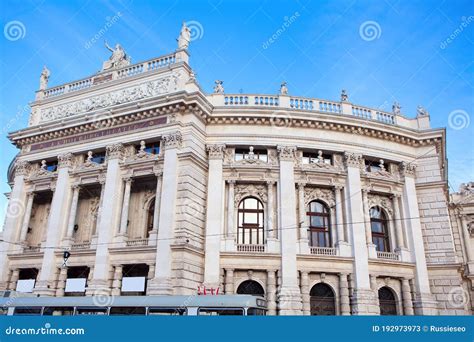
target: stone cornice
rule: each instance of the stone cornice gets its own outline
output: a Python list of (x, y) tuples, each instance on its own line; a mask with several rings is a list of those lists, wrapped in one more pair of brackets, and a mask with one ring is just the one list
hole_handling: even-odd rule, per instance
[[(311, 113), (299, 118), (296, 114), (284, 129), (297, 128), (302, 128), (321, 129), (360, 135), (396, 142), (411, 146), (425, 146), (430, 145), (444, 141), (445, 135), (445, 129), (439, 129), (419, 130), (360, 119), (350, 116), (346, 116), (318, 113)], [(221, 114), (219, 109), (219, 114), (214, 113), (207, 117), (207, 125), (235, 124), (272, 126), (274, 116), (266, 111), (253, 110), (250, 115), (246, 115), (245, 108), (233, 108), (229, 113)], [(237, 110), (243, 113), (236, 114)]]

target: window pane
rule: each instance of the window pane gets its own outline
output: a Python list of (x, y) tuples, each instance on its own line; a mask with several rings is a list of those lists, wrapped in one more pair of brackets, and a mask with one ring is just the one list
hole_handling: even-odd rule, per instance
[(244, 229), (244, 241), (241, 243), (248, 243), (246, 244), (250, 243), (250, 230), (248, 229)]
[(321, 213), (325, 212), (324, 207), (321, 203), (314, 201), (312, 202), (311, 203), (311, 212)]
[(377, 221), (373, 221), (372, 220), (371, 225), (372, 232), (383, 233), (382, 223)]
[(250, 243), (253, 244), (258, 244), (259, 240), (258, 239), (258, 230), (256, 229), (252, 229), (251, 232), (251, 239)]
[(245, 199), (245, 209), (257, 209), (258, 201), (254, 198), (249, 198)]
[(257, 224), (257, 213), (245, 213), (245, 219), (244, 223), (247, 224)]
[(311, 216), (311, 226), (316, 227), (324, 227), (324, 221), (323, 217), (319, 216)]

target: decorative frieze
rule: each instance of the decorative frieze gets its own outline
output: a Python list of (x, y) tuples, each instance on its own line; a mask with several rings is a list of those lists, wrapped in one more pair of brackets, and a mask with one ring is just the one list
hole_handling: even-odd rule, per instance
[(278, 153), (281, 161), (293, 161), (295, 160), (295, 156), (296, 150), (297, 150), (295, 146), (285, 146), (279, 145), (277, 148)]
[(162, 139), (164, 146), (165, 149), (180, 148), (182, 144), (182, 136), (180, 132), (176, 130), (176, 132), (166, 135), (163, 136)]
[(31, 166), (27, 161), (21, 160), (17, 160), (15, 163), (15, 176), (28, 176), (30, 172)]
[(115, 159), (119, 158), (120, 160), (123, 156), (124, 151), (124, 147), (123, 144), (119, 143), (115, 144), (106, 146), (106, 152), (107, 160)]
[(334, 191), (330, 189), (316, 188), (310, 187), (306, 187), (304, 193), (305, 204), (307, 205), (311, 202), (315, 200), (320, 200), (322, 201), (331, 207), (335, 205)]
[(80, 113), (84, 113), (99, 109), (105, 108), (116, 105), (140, 100), (158, 95), (175, 91), (178, 89), (178, 75), (170, 75), (170, 76), (124, 89), (107, 93), (89, 98), (48, 108), (41, 111), (41, 122), (49, 121), (69, 117)]
[(234, 191), (235, 191), (234, 196), (234, 206), (237, 208), (242, 199), (249, 197), (255, 197), (259, 199), (262, 203), (266, 204), (267, 200), (267, 186), (258, 184), (236, 184)]
[(225, 144), (214, 144), (210, 145), (207, 145), (206, 148), (208, 152), (209, 155), (209, 159), (223, 159), (224, 155), (225, 148)]

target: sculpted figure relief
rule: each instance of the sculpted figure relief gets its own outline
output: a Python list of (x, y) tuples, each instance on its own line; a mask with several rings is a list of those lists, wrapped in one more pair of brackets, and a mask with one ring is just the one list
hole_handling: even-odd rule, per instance
[(40, 83), (39, 90), (43, 90), (47, 89), (48, 85), (49, 77), (50, 77), (50, 73), (49, 69), (45, 66), (44, 66), (40, 76)]
[(178, 49), (180, 50), (184, 49), (185, 51), (189, 46), (189, 45), (191, 38), (191, 33), (189, 28), (187, 27), (185, 22), (183, 22), (180, 34), (177, 40), (178, 40)]

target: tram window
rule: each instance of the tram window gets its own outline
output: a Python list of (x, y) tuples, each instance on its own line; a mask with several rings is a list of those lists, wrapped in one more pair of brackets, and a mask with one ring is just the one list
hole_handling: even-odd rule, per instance
[(76, 315), (107, 315), (107, 308), (105, 307), (100, 307), (82, 308), (78, 307), (76, 311)]
[(247, 315), (256, 315), (260, 316), (261, 314), (261, 316), (266, 315), (265, 312), (265, 310), (261, 309), (253, 308), (249, 308), (247, 311)]
[(198, 315), (213, 316), (238, 315), (237, 316), (245, 315), (243, 309), (237, 308), (221, 308), (223, 309), (217, 308), (199, 308), (198, 313)]
[(52, 316), (68, 316), (73, 315), (74, 311), (74, 308), (72, 307), (45, 307), (43, 311), (43, 315)]
[(186, 310), (182, 308), (149, 308), (148, 315), (184, 315), (186, 314)]
[(14, 313), (14, 315), (41, 315), (41, 307), (16, 307)]
[(110, 311), (110, 315), (145, 315), (146, 313), (146, 308), (144, 307), (111, 307)]
[(7, 315), (8, 311), (8, 308), (6, 307), (0, 307), (0, 315)]

